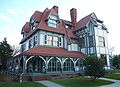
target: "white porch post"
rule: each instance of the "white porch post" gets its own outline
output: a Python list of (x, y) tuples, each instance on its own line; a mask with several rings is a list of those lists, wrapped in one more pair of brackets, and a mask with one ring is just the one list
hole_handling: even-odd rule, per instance
[(27, 66), (26, 63), (27, 56), (23, 56), (23, 73), (26, 73)]

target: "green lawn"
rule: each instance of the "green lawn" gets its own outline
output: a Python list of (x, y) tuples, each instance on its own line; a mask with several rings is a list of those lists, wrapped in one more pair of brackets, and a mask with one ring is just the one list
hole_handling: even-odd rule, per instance
[(56, 83), (60, 84), (66, 87), (96, 87), (102, 85), (114, 83), (112, 82), (100, 80), (98, 80), (94, 82), (89, 78), (80, 77), (76, 77), (74, 78), (64, 79), (54, 80), (50, 80)]
[(112, 73), (120, 73), (120, 70), (113, 70)]
[(0, 87), (47, 87), (39, 83), (31, 82), (20, 82), (22, 83), (18, 82), (8, 82), (10, 83), (4, 82), (0, 82)]
[(104, 76), (106, 77), (104, 78), (108, 78), (113, 79), (120, 80), (120, 74), (109, 74)]

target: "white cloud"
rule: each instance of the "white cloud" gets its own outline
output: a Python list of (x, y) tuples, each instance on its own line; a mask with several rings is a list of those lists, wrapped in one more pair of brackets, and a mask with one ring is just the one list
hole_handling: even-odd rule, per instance
[(13, 9), (9, 8), (7, 9), (8, 13), (9, 13), (13, 15), (17, 15), (23, 12), (22, 9)]
[(0, 18), (1, 18), (7, 21), (7, 22), (11, 22), (12, 23), (13, 22), (12, 19), (11, 19), (3, 14), (1, 12), (0, 14)]

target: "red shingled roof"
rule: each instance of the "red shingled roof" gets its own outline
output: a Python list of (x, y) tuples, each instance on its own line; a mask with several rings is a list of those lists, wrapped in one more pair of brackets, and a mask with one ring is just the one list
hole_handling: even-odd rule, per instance
[(24, 32), (29, 33), (31, 29), (29, 25), (29, 22), (26, 22), (22, 29), (23, 29)]
[[(68, 37), (66, 37), (69, 44), (71, 44), (69, 42), (71, 41), (68, 39), (73, 38), (77, 39), (78, 37), (74, 34), (73, 29), (65, 29), (64, 25), (65, 23), (71, 25), (73, 24), (69, 21), (61, 20), (61, 22), (59, 24), (57, 29), (55, 28), (49, 27), (46, 21), (50, 13), (54, 13), (57, 14), (56, 10), (53, 8), (50, 9), (50, 11), (47, 7), (43, 12), (35, 11), (36, 12), (32, 15), (34, 19), (34, 20), (39, 21), (39, 23), (37, 27), (35, 28), (38, 29), (47, 31), (59, 33), (65, 35), (66, 36)], [(35, 32), (32, 31), (28, 33), (30, 34), (26, 37), (22, 39), (21, 43), (26, 40), (26, 39), (30, 37), (30, 35), (33, 35), (31, 34)], [(36, 31), (35, 29), (34, 31)]]
[(97, 24), (93, 19), (91, 16), (92, 12), (91, 14), (83, 18), (79, 21), (77, 22), (76, 26), (77, 27), (73, 30), (76, 31), (86, 26), (86, 25), (91, 19), (91, 21), (94, 25), (98, 25)]
[(42, 14), (42, 12), (37, 11), (36, 10), (32, 16), (35, 21), (39, 22), (41, 18)]
[(83, 54), (79, 52), (68, 51), (62, 48), (49, 47), (43, 46), (37, 46), (29, 50), (22, 53), (21, 56), (23, 54), (36, 55), (40, 55), (53, 56), (58, 56), (71, 57), (78, 57), (83, 58), (87, 57)]

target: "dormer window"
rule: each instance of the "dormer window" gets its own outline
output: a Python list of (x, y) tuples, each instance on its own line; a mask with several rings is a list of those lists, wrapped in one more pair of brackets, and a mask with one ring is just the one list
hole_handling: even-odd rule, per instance
[(65, 28), (67, 28), (71, 29), (73, 27), (71, 25), (65, 24)]
[(57, 28), (58, 22), (58, 16), (54, 14), (51, 14), (48, 19), (48, 26), (50, 27)]
[(30, 25), (32, 30), (35, 30), (37, 25), (38, 25), (38, 21), (37, 23), (33, 18), (32, 16), (30, 20)]

